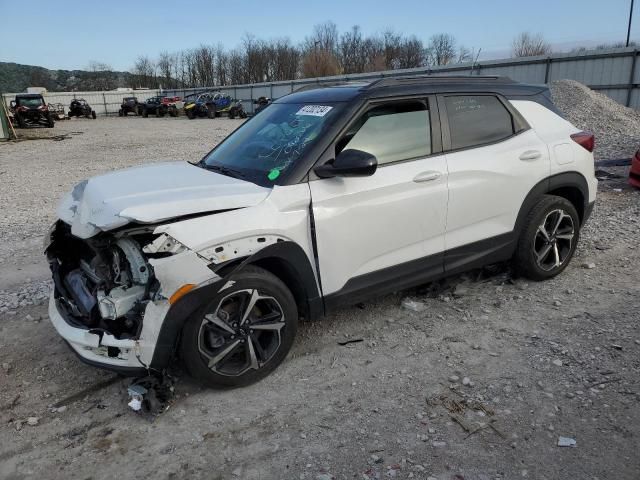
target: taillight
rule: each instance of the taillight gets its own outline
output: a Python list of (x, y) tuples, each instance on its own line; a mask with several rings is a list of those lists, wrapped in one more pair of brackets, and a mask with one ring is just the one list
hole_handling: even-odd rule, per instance
[(572, 140), (573, 140), (588, 151), (593, 152), (595, 145), (595, 136), (590, 132), (583, 131), (571, 135)]

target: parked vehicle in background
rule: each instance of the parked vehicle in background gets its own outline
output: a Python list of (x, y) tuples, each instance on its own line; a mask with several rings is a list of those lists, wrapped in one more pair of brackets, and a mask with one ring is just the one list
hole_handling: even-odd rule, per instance
[(65, 108), (64, 104), (60, 103), (49, 103), (48, 108), (51, 113), (55, 119), (56, 120), (63, 120), (67, 119), (67, 117), (65, 113)]
[(272, 101), (271, 99), (267, 97), (261, 96), (254, 103), (255, 106), (254, 111), (254, 115), (260, 112), (266, 108)]
[(142, 105), (142, 116), (146, 118), (147, 117), (154, 114), (158, 117), (163, 117), (167, 114), (175, 118), (178, 114), (176, 105), (169, 102), (165, 102), (164, 99), (166, 97), (158, 96), (148, 98)]
[(245, 110), (241, 101), (235, 100), (232, 104), (228, 111), (228, 118), (233, 119), (238, 118), (243, 119), (247, 118), (247, 114)]
[(130, 113), (134, 113), (136, 115), (140, 114), (138, 109), (141, 104), (138, 101), (137, 97), (124, 97), (121, 106), (118, 112), (119, 117), (126, 116)]
[(13, 119), (18, 127), (25, 128), (38, 125), (53, 128), (55, 124), (54, 116), (50, 111), (41, 94), (18, 94), (10, 104), (10, 110), (13, 115)]
[(57, 331), (86, 363), (133, 375), (144, 375), (150, 370), (163, 371), (178, 355), (192, 376), (211, 386), (240, 386), (261, 380), (284, 360), (293, 343), (300, 317), (312, 320), (350, 304), (493, 263), (511, 261), (521, 276), (538, 281), (553, 278), (569, 265), (596, 198), (592, 134), (581, 131), (557, 114), (546, 85), (523, 85), (501, 77), (442, 77), (416, 76), (304, 89), (278, 99), (250, 121), (244, 123), (197, 163), (157, 163), (109, 173), (81, 182), (63, 200), (44, 246), (55, 283), (48, 314)]
[(214, 102), (215, 106), (216, 117), (226, 114), (228, 115), (234, 103), (230, 95), (220, 92), (214, 92), (212, 97)]
[(184, 97), (184, 106), (183, 108), (186, 116), (190, 119), (194, 119), (197, 117), (215, 118), (216, 114), (216, 105), (213, 98), (213, 94), (207, 92), (203, 93), (193, 94)]
[(631, 168), (629, 174), (629, 183), (636, 188), (640, 188), (640, 148), (635, 154), (633, 158), (632, 157)]
[(71, 101), (68, 114), (69, 118), (76, 117), (82, 117), (96, 119), (96, 112), (91, 107), (85, 99), (79, 98)]

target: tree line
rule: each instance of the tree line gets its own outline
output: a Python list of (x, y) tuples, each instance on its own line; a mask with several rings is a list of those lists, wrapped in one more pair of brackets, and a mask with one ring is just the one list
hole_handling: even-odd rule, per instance
[(170, 88), (257, 83), (345, 74), (443, 65), (474, 60), (474, 51), (458, 43), (453, 35), (444, 33), (434, 35), (425, 43), (414, 35), (405, 35), (389, 29), (380, 34), (365, 36), (359, 26), (353, 26), (350, 30), (340, 33), (333, 22), (325, 22), (314, 27), (312, 33), (297, 45), (287, 38), (260, 39), (248, 34), (244, 36), (241, 45), (231, 50), (226, 49), (222, 46), (201, 45), (195, 48), (174, 52), (162, 51), (155, 60), (144, 54), (137, 58), (132, 70), (137, 87)]
[[(477, 61), (480, 51), (460, 44), (453, 35), (445, 33), (434, 34), (425, 42), (413, 35), (405, 35), (389, 29), (382, 33), (366, 36), (357, 24), (347, 31), (340, 33), (334, 23), (330, 21), (314, 26), (312, 33), (296, 45), (289, 38), (261, 39), (246, 33), (240, 45), (229, 50), (222, 45), (205, 45), (176, 52), (162, 51), (155, 59), (145, 55), (138, 56), (131, 71), (133, 86), (137, 88), (187, 88), (205, 86), (219, 86), (281, 81), (347, 74), (445, 65)], [(512, 57), (524, 57), (552, 54), (551, 44), (540, 34), (524, 32), (515, 37), (511, 46)], [(109, 73), (109, 66), (93, 61), (89, 69), (99, 81), (100, 72)], [(577, 52), (585, 49), (573, 49)]]

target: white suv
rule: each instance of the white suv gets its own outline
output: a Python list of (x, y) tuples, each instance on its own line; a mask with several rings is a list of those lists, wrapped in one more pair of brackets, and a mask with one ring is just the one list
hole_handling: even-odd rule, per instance
[(80, 183), (63, 201), (45, 244), (56, 287), (50, 301), (50, 317), (55, 327), (81, 359), (93, 365), (135, 375), (150, 369), (163, 370), (178, 356), (192, 375), (213, 386), (246, 385), (265, 376), (284, 360), (293, 342), (299, 318), (315, 319), (340, 306), (486, 264), (511, 259), (523, 276), (540, 281), (558, 274), (566, 267), (574, 253), (581, 228), (592, 210), (596, 194), (592, 135), (578, 130), (557, 113), (544, 86), (523, 85), (500, 77), (411, 77), (311, 88), (281, 98), (245, 123), (197, 163), (153, 164), (105, 174)]

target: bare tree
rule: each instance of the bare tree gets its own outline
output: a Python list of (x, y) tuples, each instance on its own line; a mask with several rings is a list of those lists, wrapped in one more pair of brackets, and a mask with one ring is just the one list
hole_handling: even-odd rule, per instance
[(442, 33), (434, 35), (430, 38), (428, 49), (429, 63), (438, 66), (450, 64), (456, 58), (455, 38), (451, 35)]
[(396, 68), (404, 69), (407, 68), (416, 68), (424, 66), (426, 63), (426, 53), (425, 48), (421, 40), (420, 40), (414, 36), (412, 36), (402, 41), (397, 55), (396, 64)]
[(365, 41), (360, 30), (360, 26), (354, 25), (351, 30), (342, 34), (339, 41), (338, 46), (339, 58), (343, 73), (348, 74), (364, 72), (367, 60), (365, 45)]
[(544, 37), (540, 34), (532, 34), (528, 32), (523, 32), (515, 38), (512, 44), (512, 53), (514, 57), (525, 57), (547, 55), (551, 53), (552, 51), (550, 44), (545, 41)]
[(304, 78), (338, 75), (340, 70), (338, 61), (335, 55), (328, 51), (317, 48), (309, 51), (302, 56), (302, 74)]
[(338, 46), (339, 38), (336, 25), (332, 22), (324, 22), (326, 23), (316, 25), (311, 36), (306, 38), (302, 46), (302, 63), (301, 70), (304, 77), (328, 76), (340, 73), (340, 65), (338, 59)]
[(466, 47), (462, 45), (461, 44), (458, 48), (456, 63), (460, 63), (469, 62), (473, 60), (473, 50)]
[(137, 86), (145, 88), (153, 88), (156, 86), (155, 71), (155, 63), (146, 56), (139, 56), (135, 62), (133, 72), (136, 78)]

